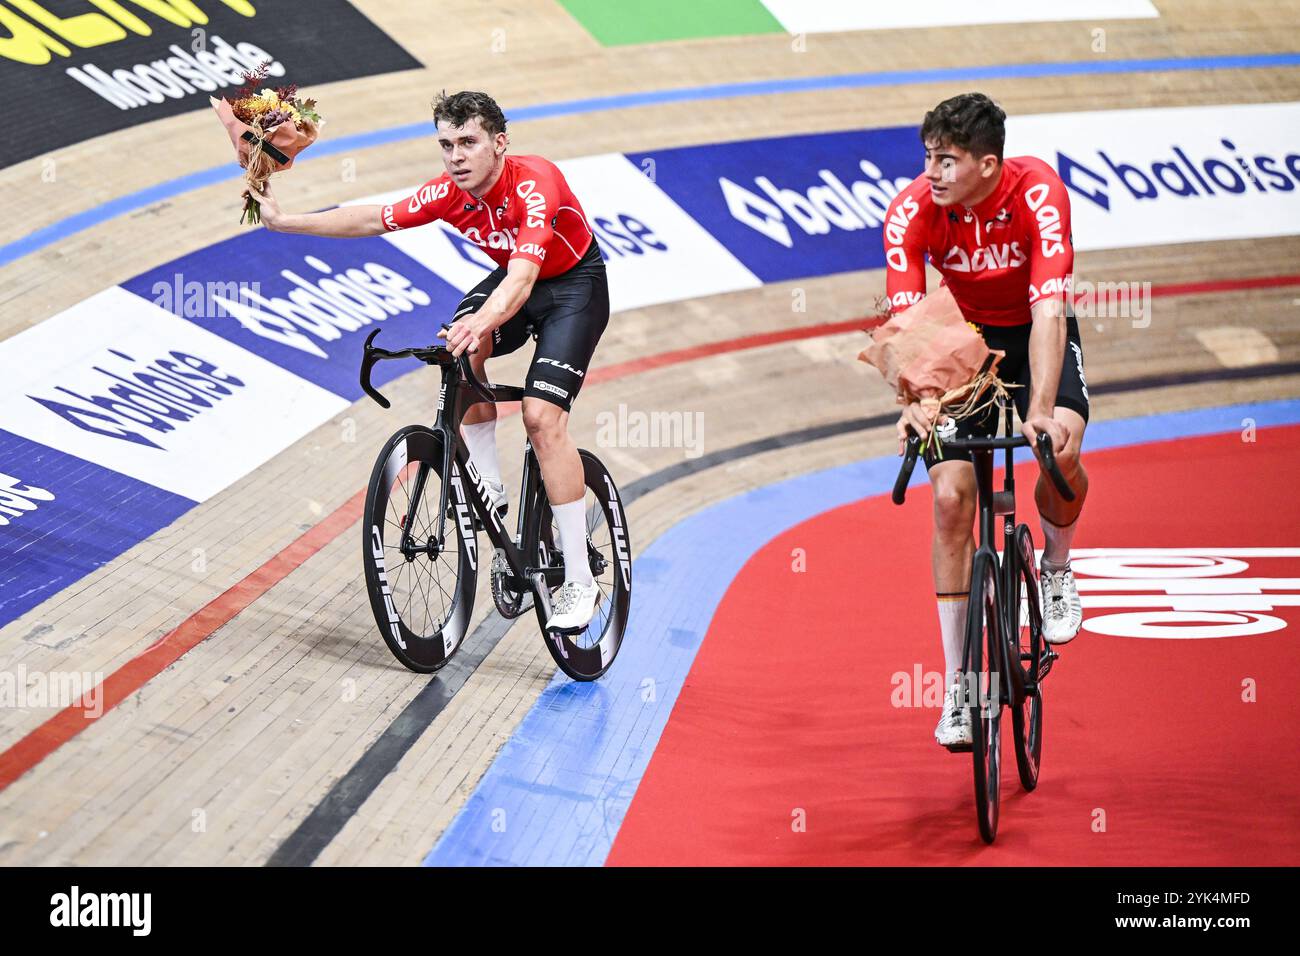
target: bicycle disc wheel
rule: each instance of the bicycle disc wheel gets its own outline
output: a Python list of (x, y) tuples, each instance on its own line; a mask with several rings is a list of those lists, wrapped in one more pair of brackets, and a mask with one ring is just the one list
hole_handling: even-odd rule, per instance
[[(1043, 683), (1039, 678), (1043, 652), (1042, 623), (1038, 574), (1032, 535), (1027, 525), (1021, 524), (1016, 529), (1014, 539), (1016, 570), (1012, 580), (1015, 593), (1009, 596), (1009, 606), (1018, 610), (1018, 631), (1012, 634), (1012, 652), (1018, 651), (1019, 662), (1017, 674), (1011, 675), (1019, 682), (1019, 687), (1012, 687), (1011, 709), (1017, 764), (1021, 784), (1026, 791), (1032, 791), (1037, 785), (1041, 761), (1043, 709)], [(1027, 683), (1033, 691), (1032, 695), (1023, 692)]]
[(1001, 698), (1001, 638), (996, 587), (996, 561), (990, 551), (977, 552), (973, 565), (967, 621), (965, 683), (963, 688), (968, 717), (971, 724), (976, 809), (980, 835), (986, 843), (992, 843), (997, 833), (1000, 796)]
[[(584, 502), (587, 532), (587, 552), (593, 577), (600, 592), (592, 619), (583, 631), (571, 634), (546, 629), (542, 610), (538, 608), (539, 622), (545, 632), (545, 645), (562, 671), (576, 681), (596, 680), (608, 670), (618, 652), (625, 630), (630, 606), (631, 584), (631, 559), (626, 517), (614, 482), (601, 462), (591, 452), (580, 450), (586, 488)], [(525, 538), (525, 555), (536, 555), (537, 567), (562, 568), (564, 564), (558, 528), (543, 487), (535, 500)]]
[(368, 594), (378, 628), (393, 655), (407, 668), (424, 674), (438, 670), (454, 655), (467, 631), (475, 593), (478, 557), (477, 542), (464, 487), (454, 463), (449, 499), (449, 514), (442, 523), (443, 538), (439, 540), (437, 514), (442, 488), (442, 441), (433, 430), (419, 425), (402, 428), (389, 439), (378, 457), (369, 483), (363, 520), (363, 561)]

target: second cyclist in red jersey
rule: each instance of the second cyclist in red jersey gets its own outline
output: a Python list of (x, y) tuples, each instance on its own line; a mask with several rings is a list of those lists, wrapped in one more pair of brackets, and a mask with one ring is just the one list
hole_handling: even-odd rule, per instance
[[(1045, 542), (1041, 571), (1045, 640), (1057, 644), (1071, 641), (1081, 626), (1082, 607), (1069, 562), (1069, 549), (1089, 484), (1079, 454), (1090, 410), (1078, 326), (1068, 304), (1072, 286), (1073, 254), (1068, 193), (1052, 167), (1033, 157), (1003, 158), (1005, 113), (984, 95), (971, 93), (946, 100), (925, 116), (920, 132), (925, 151), (925, 171), (892, 200), (883, 229), (890, 310), (902, 311), (925, 296), (927, 258), (951, 291), (964, 317), (979, 329), (990, 348), (1004, 352), (998, 374), (1010, 385), (1023, 432), (1032, 443), (1039, 432), (1050, 435), (1059, 467), (1077, 496), (1067, 503), (1041, 475), (1035, 491)], [(961, 666), (977, 495), (970, 453), (948, 452), (942, 461), (927, 461), (934, 494), (933, 567), (948, 690), (935, 739), (952, 749), (970, 745), (971, 731), (957, 681)], [(924, 437), (935, 424), (920, 403), (907, 404), (898, 424), (900, 447), (908, 428)], [(998, 425), (996, 408), (957, 423), (958, 437), (991, 435)]]

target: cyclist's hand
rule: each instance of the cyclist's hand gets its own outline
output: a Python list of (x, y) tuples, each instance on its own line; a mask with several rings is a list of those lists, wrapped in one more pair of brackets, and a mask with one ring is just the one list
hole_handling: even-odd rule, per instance
[(1048, 416), (1030, 416), (1030, 419), (1021, 425), (1022, 434), (1028, 439), (1031, 448), (1036, 450), (1036, 440), (1039, 433), (1048, 434), (1051, 439), (1054, 454), (1059, 455), (1068, 443), (1070, 436), (1068, 427)]
[(467, 351), (471, 354), (478, 352), (482, 341), (493, 332), (493, 325), (487, 318), (478, 313), (472, 313), (452, 323), (446, 335), (448, 350), (456, 357)]
[(897, 433), (899, 441), (899, 455), (904, 454), (909, 428), (923, 441), (927, 438), (938, 411), (937, 403), (929, 406), (924, 405), (920, 402), (913, 402), (905, 405), (897, 427)]
[(282, 214), (278, 203), (271, 190), (270, 182), (268, 181), (260, 192), (248, 184), (241, 194), (241, 201), (251, 195), (260, 205), (260, 214), (262, 225), (271, 230), (275, 230)]

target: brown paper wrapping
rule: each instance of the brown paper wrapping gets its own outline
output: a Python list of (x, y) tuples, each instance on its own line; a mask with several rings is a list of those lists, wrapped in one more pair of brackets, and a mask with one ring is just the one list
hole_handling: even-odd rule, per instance
[(994, 372), (1002, 353), (990, 351), (980, 333), (965, 320), (948, 286), (941, 287), (901, 313), (895, 315), (871, 334), (871, 344), (858, 355), (859, 359), (877, 368), (897, 393), (899, 404), (924, 399), (936, 400), (947, 393), (972, 383), (991, 354), (995, 358), (988, 371)]

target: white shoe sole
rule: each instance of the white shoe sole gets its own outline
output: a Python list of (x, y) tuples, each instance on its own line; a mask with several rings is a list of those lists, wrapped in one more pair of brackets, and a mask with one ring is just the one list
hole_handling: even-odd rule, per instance
[(553, 617), (547, 624), (547, 629), (561, 632), (567, 634), (573, 634), (580, 633), (588, 627), (594, 614), (594, 609), (592, 615), (588, 616), (586, 620), (581, 623), (557, 623), (557, 619)]

